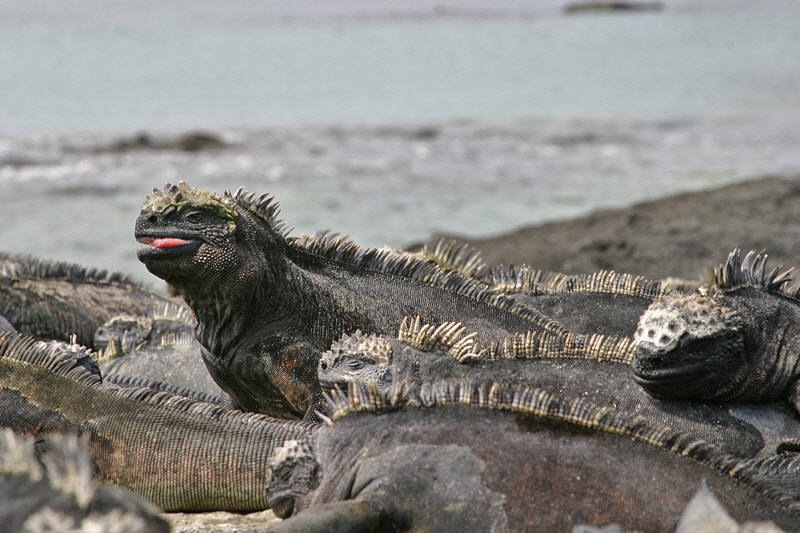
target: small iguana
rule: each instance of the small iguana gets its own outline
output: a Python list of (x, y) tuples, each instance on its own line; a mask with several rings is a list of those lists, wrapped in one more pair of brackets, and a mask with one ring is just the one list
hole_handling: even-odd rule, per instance
[(229, 401), (224, 393), (212, 379), (206, 368), (201, 355), (201, 347), (193, 335), (194, 322), (187, 313), (188, 309), (184, 307), (169, 307), (149, 317), (122, 315), (114, 317), (101, 326), (95, 333), (96, 359), (104, 380), (121, 386), (153, 388), (191, 397), (196, 400), (227, 405)]
[(86, 267), (72, 263), (50, 260), (31, 256), (0, 252), (0, 317), (5, 317), (17, 332), (44, 340), (55, 340), (68, 341), (75, 335), (75, 342), (88, 347), (93, 347), (93, 336), (99, 326), (114, 316), (124, 313), (146, 316), (160, 308), (178, 305), (176, 301), (146, 287), (129, 276), (116, 272)]
[(203, 347), (203, 356), (212, 376), (242, 409), (298, 419), (321, 397), (316, 374), (318, 358), (336, 340), (359, 329), (366, 333), (395, 333), (405, 316), (421, 315), (426, 322), (435, 323), (457, 320), (475, 331), (480, 340), (486, 342), (516, 332), (564, 329), (559, 324), (471, 279), (413, 255), (384, 249), (365, 249), (342, 238), (324, 236), (290, 238), (277, 216), (278, 205), (267, 195), (256, 197), (241, 190), (220, 195), (194, 189), (182, 182), (156, 190), (145, 201), (135, 226), (135, 238), (144, 245), (137, 253), (150, 272), (165, 280), (184, 298), (197, 317), (196, 335)]
[(34, 438), (15, 435), (10, 429), (1, 429), (0, 434), (0, 530), (11, 533), (65, 532), (86, 533), (92, 532), (115, 533), (169, 533), (170, 525), (158, 516), (159, 510), (128, 492), (112, 486), (98, 484), (93, 478), (93, 465), (86, 449), (76, 437), (54, 434), (46, 435), (44, 439), (46, 450), (38, 461), (34, 456)]
[(314, 431), (312, 438), (289, 441), (277, 452), (268, 494), (275, 514), (292, 517), (270, 527), (271, 533), (304, 532), (436, 531), (441, 533), (471, 531), (568, 531), (579, 525), (603, 526), (616, 523), (624, 531), (671, 532), (703, 480), (736, 521), (771, 521), (788, 531), (800, 531), (800, 504), (782, 491), (780, 484), (754, 474), (754, 468), (702, 441), (663, 426), (656, 426), (622, 411), (532, 387), (462, 382), (439, 382), (408, 391), (400, 387), (389, 397), (372, 387), (356, 382), (347, 395), (334, 394), (331, 401), (331, 424)]
[(767, 457), (787, 448), (794, 449), (800, 430), (800, 422), (794, 412), (779, 405), (746, 405), (660, 399), (652, 397), (633, 381), (629, 362), (635, 353), (631, 339), (567, 333), (518, 334), (495, 346), (482, 347), (461, 324), (447, 323), (434, 327), (416, 320), (405, 322), (396, 337), (356, 334), (342, 338), (321, 356), (318, 374), (323, 389), (346, 388), (350, 380), (376, 383), (382, 393), (389, 394), (394, 385), (403, 383), (409, 386), (442, 379), (468, 379), (476, 381), (491, 381), (540, 387), (554, 393), (579, 397), (600, 406), (615, 407), (652, 423), (665, 424), (713, 444), (724, 451), (743, 458)]
[(715, 283), (689, 295), (668, 295), (654, 302), (641, 319), (635, 336), (636, 354), (632, 366), (635, 379), (648, 393), (665, 398), (685, 398), (729, 402), (765, 402), (784, 399), (800, 410), (800, 301), (796, 290), (784, 288), (790, 277), (789, 272), (780, 273), (780, 267), (766, 272), (767, 255), (750, 252), (743, 259), (736, 249), (715, 272)]
[(269, 464), (275, 449), (287, 439), (302, 438), (315, 426), (306, 422), (276, 420), (263, 415), (234, 412), (218, 406), (147, 388), (126, 388), (104, 383), (91, 354), (83, 347), (55, 342), (48, 343), (11, 333), (0, 337), (0, 427), (12, 428), (16, 433), (37, 435), (52, 432), (80, 435), (88, 438), (99, 481), (121, 486), (167, 510), (201, 511), (206, 510), (250, 511), (267, 509), (268, 505), (264, 489), (270, 477)]

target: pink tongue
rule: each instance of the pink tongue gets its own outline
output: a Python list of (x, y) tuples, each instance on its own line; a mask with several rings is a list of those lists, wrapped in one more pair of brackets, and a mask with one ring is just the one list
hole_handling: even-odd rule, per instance
[(158, 239), (153, 239), (150, 245), (157, 248), (165, 248), (170, 247), (181, 246), (187, 244), (191, 241), (175, 238), (156, 238)]

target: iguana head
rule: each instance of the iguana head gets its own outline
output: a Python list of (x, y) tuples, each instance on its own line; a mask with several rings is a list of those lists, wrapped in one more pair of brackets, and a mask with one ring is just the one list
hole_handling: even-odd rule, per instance
[(634, 338), (636, 353), (632, 366), (635, 380), (653, 395), (673, 398), (680, 397), (704, 398), (714, 395), (717, 386), (729, 386), (731, 381), (741, 380), (748, 366), (744, 351), (744, 343), (740, 329), (741, 318), (737, 312), (723, 305), (715, 299), (696, 294), (684, 295), (674, 293), (656, 300), (641, 317)]
[(365, 382), (375, 382), (383, 392), (392, 387), (393, 379), (392, 367), (393, 349), (389, 339), (373, 335), (367, 336), (358, 331), (351, 336), (345, 335), (340, 341), (334, 342), (331, 348), (321, 356), (318, 366), (318, 379), (323, 389), (333, 389), (336, 385), (346, 390), (348, 382), (354, 379)]
[(270, 466), (271, 477), (267, 487), (267, 496), (271, 510), (280, 518), (286, 518), (300, 511), (299, 506), (308, 493), (318, 486), (321, 473), (311, 444), (305, 441), (287, 440), (282, 446), (277, 448)]
[(787, 383), (795, 379), (800, 314), (797, 298), (782, 287), (790, 278), (787, 271), (779, 275), (779, 267), (768, 273), (765, 268), (766, 255), (750, 252), (743, 260), (736, 249), (715, 273), (715, 283), (689, 295), (672, 293), (655, 300), (641, 317), (634, 339), (636, 353), (632, 366), (635, 380), (651, 394), (662, 397), (728, 401), (770, 401), (782, 395)]
[(271, 245), (280, 246), (282, 241), (281, 224), (274, 220), (278, 205), (265, 195), (254, 199), (252, 195), (244, 195), (241, 190), (234, 194), (227, 193), (220, 195), (192, 188), (181, 181), (178, 185), (167, 184), (163, 190), (154, 189), (152, 195), (146, 198), (135, 226), (135, 239), (146, 246), (138, 251), (137, 256), (153, 274), (165, 280), (179, 290), (185, 287), (196, 288), (211, 284), (230, 283), (248, 273), (242, 269), (254, 267), (254, 257), (265, 257), (263, 250)]

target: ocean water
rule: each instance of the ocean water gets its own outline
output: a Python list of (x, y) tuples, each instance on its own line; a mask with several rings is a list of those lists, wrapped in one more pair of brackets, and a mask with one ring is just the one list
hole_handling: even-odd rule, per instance
[[(800, 174), (800, 2), (666, 1), (660, 12), (566, 16), (560, 1), (373, 2), (327, 2), (99, 0), (5, 0), (0, 8), (0, 248), (120, 270), (153, 280), (136, 260), (132, 228), (142, 200), (152, 187), (183, 179), (191, 185), (218, 191), (240, 187), (274, 194), (283, 206), (283, 216), (296, 234), (329, 228), (367, 246), (404, 246), (440, 233), (484, 236), (686, 190), (695, 190), (761, 175)], [(199, 130), (222, 140), (224, 148), (194, 152), (161, 147)], [(156, 148), (117, 149), (146, 131)]]

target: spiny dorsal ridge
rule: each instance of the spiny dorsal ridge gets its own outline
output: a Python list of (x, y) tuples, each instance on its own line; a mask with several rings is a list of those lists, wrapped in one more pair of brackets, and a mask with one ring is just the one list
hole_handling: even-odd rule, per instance
[(538, 327), (555, 331), (561, 331), (565, 328), (556, 321), (504, 294), (494, 291), (489, 287), (456, 271), (447, 271), (435, 264), (414, 255), (389, 249), (363, 248), (345, 238), (323, 232), (319, 232), (312, 236), (303, 235), (289, 241), (290, 245), (306, 253), (348, 265), (372, 271), (401, 277), (449, 291), (512, 313), (532, 322)]
[(665, 290), (662, 282), (649, 280), (641, 276), (634, 276), (630, 274), (611, 271), (602, 270), (590, 275), (578, 275), (567, 278), (563, 284), (563, 292), (595, 292), (624, 295), (647, 298), (656, 298), (664, 294)]
[(90, 386), (99, 386), (102, 381), (99, 370), (94, 361), (95, 355), (88, 348), (75, 344), (69, 344), (56, 341), (44, 342), (13, 332), (0, 336), (0, 359), (6, 358), (24, 363), (42, 367), (55, 373)]
[(424, 383), (410, 390), (403, 389), (401, 393), (392, 392), (382, 395), (375, 384), (352, 380), (348, 385), (348, 391), (335, 390), (329, 406), (335, 420), (353, 412), (366, 411), (380, 412), (387, 409), (398, 408), (404, 405), (429, 408), (438, 405), (458, 404), (516, 412), (524, 415), (576, 425), (628, 437), (690, 457), (732, 474), (740, 460), (700, 440), (662, 425), (654, 425), (642, 418), (607, 406), (599, 406), (581, 398), (565, 396), (523, 384), (511, 385), (492, 382), (474, 382), (467, 380), (450, 380)]
[(466, 329), (461, 323), (453, 322), (445, 322), (437, 326), (430, 324), (422, 324), (421, 317), (417, 315), (415, 319), (409, 321), (409, 317), (405, 317), (398, 333), (398, 339), (406, 344), (425, 352), (441, 352), (461, 362), (478, 358), (482, 355), (477, 348), (475, 339), (477, 332), (467, 333)]
[(51, 260), (26, 254), (17, 254), (6, 252), (0, 252), (0, 277), (24, 279), (54, 279), (75, 282), (92, 282), (122, 284), (137, 286), (144, 286), (141, 282), (135, 280), (132, 276), (115, 271), (111, 271), (94, 267), (86, 267), (82, 265), (68, 262)]
[(251, 212), (266, 222), (270, 227), (274, 231), (285, 238), (288, 236), (289, 230), (285, 222), (279, 218), (280, 206), (273, 196), (268, 193), (264, 193), (258, 196), (253, 192), (246, 191), (243, 187), (239, 187), (233, 194), (226, 190), (225, 197), (231, 199), (239, 205)]
[(479, 280), (484, 278), (490, 270), (481, 257), (481, 253), (466, 243), (459, 243), (454, 239), (440, 238), (431, 243), (426, 243), (417, 254), (425, 259), (435, 263), (445, 270), (455, 270), (470, 278)]
[(554, 294), (563, 291), (563, 286), (571, 276), (562, 273), (536, 269), (531, 268), (525, 265), (516, 270), (512, 263), (507, 268), (501, 265), (492, 272), (492, 280), (493, 290), (504, 293), (522, 293), (530, 295), (537, 295)]
[(598, 334), (578, 334), (570, 332), (555, 333), (530, 331), (525, 333), (516, 334), (506, 339), (499, 348), (499, 356), (506, 358), (545, 358), (550, 357), (581, 358), (599, 361), (612, 361), (630, 364), (635, 354), (635, 346), (630, 338), (624, 337), (617, 337)]
[(767, 274), (766, 267), (768, 256), (764, 251), (757, 254), (753, 251), (748, 252), (742, 260), (740, 249), (734, 249), (729, 255), (725, 263), (721, 264), (714, 272), (714, 286), (721, 290), (733, 290), (740, 287), (749, 286), (768, 292), (796, 298), (797, 289), (786, 289), (785, 285), (791, 280), (792, 269), (780, 273), (781, 265), (775, 268)]
[(348, 393), (343, 392), (338, 386), (327, 396), (329, 417), (335, 420), (347, 414), (362, 411), (376, 411), (381, 410), (390, 406), (387, 399), (381, 392), (375, 382), (362, 382), (356, 379), (352, 379), (348, 381)]

